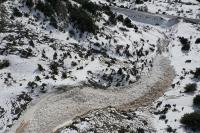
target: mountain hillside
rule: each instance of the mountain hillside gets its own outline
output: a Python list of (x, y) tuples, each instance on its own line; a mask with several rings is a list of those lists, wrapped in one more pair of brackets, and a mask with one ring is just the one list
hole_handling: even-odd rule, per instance
[(153, 57), (156, 55), (157, 47), (157, 41), (164, 37), (157, 30), (147, 26), (143, 26), (133, 23), (130, 19), (123, 15), (113, 14), (108, 6), (99, 5), (86, 1), (83, 2), (78, 0), (74, 1), (62, 0), (55, 3), (49, 0), (43, 1), (33, 1), (29, 0), (25, 1), (20, 0), (11, 1), (7, 0), (1, 4), (2, 14), (1, 21), (5, 25), (1, 27), (0, 40), (0, 59), (1, 87), (0, 94), (1, 100), (0, 104), (1, 110), (0, 126), (3, 131), (12, 126), (13, 121), (17, 120), (30, 101), (45, 93), (52, 91), (59, 86), (82, 85), (86, 85), (103, 88), (105, 89), (110, 86), (122, 86), (131, 84), (137, 81), (140, 77), (151, 69)]
[[(200, 71), (200, 0), (82, 0), (0, 0), (0, 7), (0, 118), (0, 133), (13, 132), (19, 133), (26, 132), (37, 132), (52, 131), (64, 133), (79, 132), (97, 132), (101, 133), (106, 132), (136, 132), (140, 133), (153, 132), (161, 133), (172, 132), (176, 133), (198, 132), (199, 128), (199, 101), (200, 85), (199, 81)], [(40, 126), (50, 122), (43, 131)], [(49, 121), (62, 117), (63, 118), (53, 121)], [(55, 123), (59, 125), (52, 125)]]

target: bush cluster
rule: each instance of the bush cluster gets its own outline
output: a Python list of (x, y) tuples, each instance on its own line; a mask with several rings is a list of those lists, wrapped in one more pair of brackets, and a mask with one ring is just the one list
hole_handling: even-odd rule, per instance
[[(57, 29), (58, 27), (57, 22), (55, 18), (55, 16), (54, 18), (56, 12), (55, 11), (55, 6), (56, 2), (55, 4), (56, 1), (47, 0), (45, 3), (40, 0), (39, 0), (37, 4), (36, 5), (36, 9), (37, 9), (44, 13), (44, 15), (50, 18), (50, 22), (49, 24), (55, 28)], [(32, 7), (32, 4), (30, 3), (28, 3), (30, 8), (31, 5)]]
[[(198, 130), (200, 130), (200, 112), (198, 109), (197, 111), (187, 114), (183, 114), (185, 115), (181, 118), (180, 122), (190, 128), (195, 131)], [(193, 99), (193, 105), (199, 108), (200, 108), (200, 95), (196, 95)]]
[[(97, 18), (98, 14), (97, 15), (98, 11), (100, 11), (105, 12), (109, 17), (110, 15), (110, 21), (114, 24), (116, 24), (116, 20), (115, 17), (111, 11), (109, 6), (100, 6), (88, 0), (73, 0), (75, 1), (81, 5), (81, 6), (72, 5), (70, 1), (69, 3), (69, 0), (38, 0), (38, 1), (35, 6), (35, 8), (44, 13), (44, 15), (50, 18), (50, 26), (51, 24), (54, 28), (58, 28), (58, 21), (62, 20), (62, 17), (67, 17), (81, 32), (89, 32), (94, 34), (98, 31), (98, 27), (99, 26), (95, 25), (95, 20), (93, 19)], [(26, 0), (26, 5), (29, 7), (33, 7), (34, 5), (33, 0)], [(61, 5), (63, 9), (64, 8), (66, 8), (61, 10)]]
[[(74, 6), (67, 0), (55, 1), (57, 0), (47, 0), (44, 2), (43, 2), (40, 0), (39, 0), (36, 6), (36, 10), (37, 9), (44, 13), (44, 15), (49, 17), (50, 19), (50, 26), (51, 24), (54, 28), (58, 28), (57, 20), (58, 20), (55, 16), (59, 17), (57, 16), (69, 17), (69, 18), (81, 32), (85, 32), (96, 33), (98, 29), (98, 28), (95, 24), (94, 19), (92, 18), (96, 17), (91, 15), (91, 14), (95, 15), (97, 11), (101, 9), (100, 6), (97, 5), (87, 0), (74, 0), (77, 2), (81, 4), (81, 6), (80, 7)], [(66, 11), (60, 11), (58, 4), (63, 4), (64, 1), (66, 5), (66, 9), (62, 9)], [(69, 14), (69, 16), (65, 13), (68, 12)], [(62, 19), (61, 17), (60, 19)]]

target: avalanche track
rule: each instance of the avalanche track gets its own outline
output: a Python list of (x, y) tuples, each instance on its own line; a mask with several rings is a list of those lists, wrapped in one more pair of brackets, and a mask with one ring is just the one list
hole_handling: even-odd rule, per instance
[(165, 56), (157, 55), (154, 60), (152, 69), (149, 73), (149, 75), (143, 76), (139, 81), (132, 85), (127, 87), (121, 88), (109, 88), (106, 90), (99, 89), (95, 89), (91, 87), (77, 87), (70, 89), (66, 87), (64, 92), (56, 92), (49, 94), (41, 99), (40, 101), (28, 108), (28, 109), (20, 119), (15, 123), (10, 132), (22, 133), (39, 133), (52, 132), (61, 126), (62, 126), (77, 116), (81, 115), (93, 109), (106, 107), (111, 106), (121, 109), (125, 110), (130, 108), (135, 109), (141, 106), (146, 106), (150, 104), (157, 98), (162, 95), (165, 91), (171, 84), (174, 77), (174, 69), (170, 66), (170, 62)]

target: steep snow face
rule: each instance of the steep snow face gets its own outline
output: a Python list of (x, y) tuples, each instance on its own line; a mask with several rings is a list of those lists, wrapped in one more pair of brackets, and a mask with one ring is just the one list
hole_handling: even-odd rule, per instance
[[(6, 28), (6, 32), (0, 33), (0, 60), (8, 60), (10, 65), (7, 67), (0, 70), (0, 87), (0, 132), (5, 132), (21, 114), (33, 97), (35, 99), (45, 93), (52, 91), (55, 86), (70, 85), (87, 84), (100, 87), (117, 86), (127, 85), (136, 81), (142, 75), (148, 73), (152, 65), (152, 60), (156, 54), (157, 50), (157, 41), (165, 37), (155, 29), (148, 26), (134, 24), (134, 28), (128, 28), (120, 22), (115, 25), (109, 25), (105, 24), (109, 18), (106, 14), (102, 13), (102, 15), (96, 23), (99, 27), (99, 33), (96, 35), (85, 33), (80, 36), (80, 32), (69, 23), (63, 32), (57, 30), (50, 26), (44, 15), (37, 10), (30, 10), (22, 3), (16, 0), (14, 1), (8, 1), (5, 3), (10, 17), (15, 19), (9, 19), (10, 24)], [(12, 16), (12, 12), (15, 7), (22, 13), (21, 17)]]
[[(176, 72), (176, 76), (173, 82), (172, 86), (168, 92), (166, 92), (164, 96), (158, 99), (155, 103), (155, 107), (157, 108), (155, 112), (155, 118), (154, 122), (157, 129), (157, 132), (161, 133), (165, 133), (167, 129), (170, 129), (177, 132), (178, 133), (182, 133), (191, 132), (180, 123), (180, 119), (184, 114), (189, 113), (196, 111), (196, 109), (193, 104), (193, 99), (196, 95), (200, 94), (200, 82), (192, 77), (194, 77), (194, 75), (190, 72), (193, 71), (193, 73), (196, 69), (200, 67), (200, 47), (199, 43), (195, 43), (198, 37), (199, 39), (200, 35), (200, 26), (194, 24), (182, 22), (167, 31), (168, 35), (171, 41), (169, 47), (169, 56), (171, 60), (171, 64), (173, 65)], [(188, 51), (183, 51), (181, 50), (182, 46), (181, 41), (180, 43), (179, 37), (183, 37), (188, 39), (190, 43), (190, 50)], [(196, 83), (197, 85), (197, 90), (191, 93), (185, 93), (184, 87), (188, 84), (192, 84), (190, 83)], [(161, 119), (164, 114), (166, 117), (165, 119)]]

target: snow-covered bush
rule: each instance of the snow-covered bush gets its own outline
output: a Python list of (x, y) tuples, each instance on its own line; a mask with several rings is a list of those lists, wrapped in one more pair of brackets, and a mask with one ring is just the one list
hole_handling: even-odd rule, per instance
[(188, 93), (196, 91), (197, 85), (196, 83), (190, 83), (192, 84), (187, 84), (184, 88), (185, 91), (183, 92)]
[(180, 122), (190, 128), (194, 130), (200, 130), (200, 112), (195, 112), (187, 114), (186, 114), (181, 118)]

